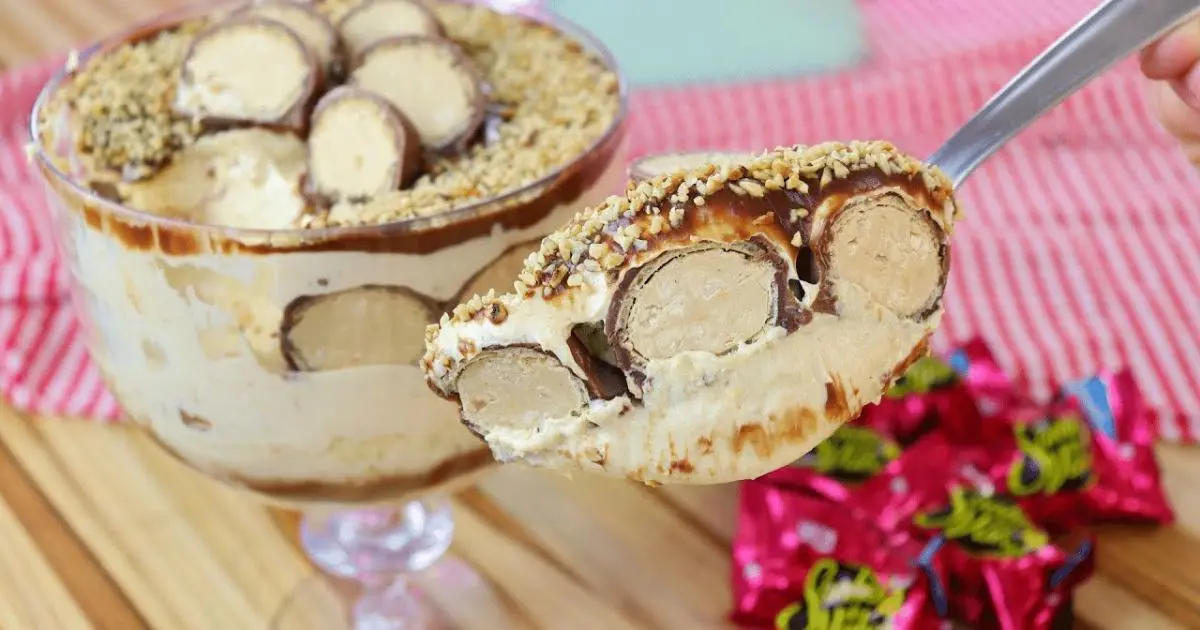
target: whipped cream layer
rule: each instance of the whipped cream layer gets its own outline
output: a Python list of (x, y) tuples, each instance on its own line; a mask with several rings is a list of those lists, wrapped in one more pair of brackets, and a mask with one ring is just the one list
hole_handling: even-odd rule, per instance
[[(726, 483), (734, 471), (767, 471), (791, 464), (865, 405), (881, 399), (892, 367), (915, 360), (914, 348), (924, 348), (930, 329), (936, 327), (940, 313), (924, 323), (901, 318), (880, 307), (863, 290), (849, 285), (840, 293), (844, 309), (839, 316), (815, 313), (811, 322), (792, 334), (779, 327), (769, 328), (753, 340), (719, 356), (709, 352), (689, 351), (645, 362), (645, 382), (656, 384), (635, 398), (627, 394), (603, 400), (592, 399), (586, 407), (570, 415), (489, 427), (485, 438), (501, 461), (520, 460), (541, 467), (622, 475), (648, 482)], [(589, 376), (567, 344), (577, 323), (602, 319), (611, 307), (603, 282), (596, 278), (577, 292), (580, 299), (500, 298), (508, 314), (502, 327), (479, 319), (441, 330), (434, 342), (445, 356), (460, 356), (465, 339), (470, 347), (485, 348), (519, 345), (543, 348), (581, 380)], [(761, 427), (769, 417), (777, 433), (789, 427), (807, 439), (795, 442)], [(711, 416), (719, 408), (722, 421), (717, 429), (696, 420)]]
[[(283, 500), (370, 501), (439, 487), (491, 461), (480, 441), (461, 425), (456, 406), (435, 396), (427, 387), (415, 356), (403, 364), (371, 364), (316, 371), (290, 371), (279, 340), (286, 309), (299, 298), (327, 295), (366, 286), (397, 287), (437, 305), (457, 298), (468, 283), (513, 245), (536, 239), (567, 221), (583, 205), (600, 200), (623, 185), (621, 165), (615, 160), (575, 199), (552, 208), (542, 219), (524, 229), (502, 229), (424, 254), (341, 251), (234, 251), (185, 255), (165, 254), (161, 237), (148, 244), (131, 238), (127, 222), (89, 204), (67, 187), (59, 187), (60, 217), (94, 356), (130, 418), (147, 427), (163, 445), (186, 463), (207, 473)], [(357, 343), (413, 346), (413, 339), (387, 339), (388, 329), (411, 329), (419, 342), (422, 329), (442, 311), (434, 311), (422, 320), (351, 332)], [(322, 317), (315, 325), (328, 327), (329, 338), (344, 341), (356, 321)], [(212, 196), (210, 208), (201, 203), (186, 209), (191, 213), (228, 208), (224, 200)], [(521, 268), (519, 258), (508, 271), (488, 270), (488, 275), (512, 279)], [(284, 194), (274, 196), (276, 207), (291, 207)], [(322, 332), (309, 323), (306, 338), (319, 338)], [(260, 179), (269, 187), (279, 173), (268, 173)], [(144, 200), (149, 205), (171, 203), (171, 198)], [(262, 145), (255, 145), (246, 161), (260, 154)], [(402, 316), (414, 317), (412, 309), (401, 309)]]
[[(618, 156), (627, 99), (603, 47), (543, 20), (501, 12), (483, 3), (425, 3), (430, 23), (422, 48), (450, 49), (471, 79), (486, 82), (487, 95), (476, 104), (483, 116), (452, 146), (430, 151), (409, 119), (418, 114), (372, 90), (355, 75), (360, 29), (341, 20), (364, 5), (363, 0), (319, 0), (300, 4), (209, 3), (143, 23), (73, 59), (40, 100), (34, 119), (41, 150), (32, 154), (49, 186), (92, 354), (127, 413), (180, 462), (281, 502), (356, 504), (398, 500), (469, 481), (493, 461), (485, 446), (460, 424), (456, 407), (431, 394), (418, 367), (424, 328), (468, 292), (510, 289), (524, 259), (512, 255), (625, 184)], [(339, 142), (314, 141), (317, 104), (341, 89), (374, 99), (376, 118), (334, 132)], [(343, 141), (379, 132), (380, 124), (404, 132), (414, 151)], [(366, 35), (397, 41), (406, 25), (389, 13)], [(428, 67), (392, 72), (404, 86), (428, 86)], [(347, 185), (347, 179), (373, 164), (375, 186)], [(332, 175), (313, 164), (336, 165)]]
[(948, 178), (882, 140), (779, 148), (743, 160), (682, 169), (637, 183), (548, 236), (530, 256), (512, 294), (471, 298), (428, 330), (422, 366), (432, 387), (461, 406), (464, 423), (485, 438), (497, 458), (560, 470), (601, 472), (649, 483), (725, 483), (757, 477), (796, 460), (879, 397), (904, 370), (928, 351), (928, 339), (940, 322), (952, 231), (959, 212)]

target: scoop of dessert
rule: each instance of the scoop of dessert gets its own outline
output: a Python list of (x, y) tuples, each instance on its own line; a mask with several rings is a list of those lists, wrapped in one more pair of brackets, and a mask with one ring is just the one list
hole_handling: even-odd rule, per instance
[(486, 441), (497, 458), (564, 471), (597, 471), (650, 483), (720, 483), (756, 477), (794, 461), (875, 400), (915, 361), (927, 353), (927, 340), (939, 322), (949, 262), (949, 236), (959, 213), (950, 182), (936, 167), (927, 166), (883, 141), (782, 148), (752, 156), (723, 155), (721, 160), (631, 183), (626, 194), (584, 211), (531, 254), (512, 294), (475, 296), (428, 329), (422, 366), (433, 391), (459, 404), (464, 423)]

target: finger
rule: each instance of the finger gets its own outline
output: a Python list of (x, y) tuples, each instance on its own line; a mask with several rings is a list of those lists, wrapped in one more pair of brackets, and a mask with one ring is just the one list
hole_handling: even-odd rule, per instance
[(1191, 19), (1178, 26), (1166, 35), (1142, 50), (1139, 57), (1142, 71), (1149, 78), (1159, 80), (1176, 79), (1181, 77), (1200, 60), (1200, 19)]
[(1180, 94), (1181, 89), (1177, 83), (1163, 82), (1151, 83), (1149, 95), (1151, 105), (1161, 125), (1171, 134), (1184, 143), (1200, 142), (1200, 112), (1190, 106)]
[(1174, 79), (1168, 81), (1186, 105), (1195, 110), (1200, 111), (1200, 62), (1189, 68), (1182, 77)]

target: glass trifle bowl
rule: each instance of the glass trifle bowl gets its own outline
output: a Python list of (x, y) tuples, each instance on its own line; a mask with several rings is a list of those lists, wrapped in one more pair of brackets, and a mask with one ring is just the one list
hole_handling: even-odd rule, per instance
[[(327, 0), (323, 2), (205, 3), (155, 19), (76, 55), (47, 83), (32, 112), (33, 162), (44, 180), (91, 354), (129, 419), (183, 464), (277, 504), (304, 510), (300, 537), (307, 553), (323, 570), (367, 585), (350, 622), (364, 628), (422, 627), (404, 576), (432, 566), (450, 545), (454, 521), (444, 497), (469, 484), (494, 464), (486, 446), (460, 423), (457, 408), (429, 391), (419, 366), (426, 326), (472, 294), (509, 290), (532, 244), (584, 207), (622, 189), (625, 179), (620, 154), (628, 96), (609, 51), (582, 29), (554, 17), (493, 8), (483, 1)], [(452, 143), (443, 133), (458, 123)]]

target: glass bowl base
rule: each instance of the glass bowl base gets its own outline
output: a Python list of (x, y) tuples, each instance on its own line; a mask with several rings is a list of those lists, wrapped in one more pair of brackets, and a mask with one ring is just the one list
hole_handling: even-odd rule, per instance
[(288, 596), (270, 624), (270, 630), (460, 630), (484, 628), (503, 630), (513, 628), (508, 611), (489, 583), (464, 561), (449, 555), (424, 571), (399, 577), (394, 581), (375, 588), (366, 588), (354, 582), (330, 578), (318, 573), (302, 581)]

